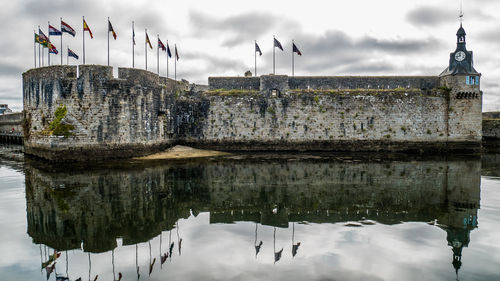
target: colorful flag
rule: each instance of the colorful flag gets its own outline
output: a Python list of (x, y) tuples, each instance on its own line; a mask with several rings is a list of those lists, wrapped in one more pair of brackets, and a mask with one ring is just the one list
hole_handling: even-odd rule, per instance
[(162, 49), (162, 51), (166, 51), (166, 48), (164, 44), (163, 44), (159, 38), (158, 39), (158, 48)]
[(150, 41), (149, 38), (148, 34), (146, 32), (146, 44), (150, 44), (149, 45), (152, 50), (152, 46)]
[(178, 51), (176, 45), (175, 46), (175, 55), (177, 62), (179, 60), (179, 56)]
[(167, 42), (167, 47), (166, 45), (167, 51), (168, 58), (169, 56), (171, 59), (172, 56), (171, 51), (169, 47), (168, 40)]
[(89, 27), (84, 19), (83, 20), (83, 29), (84, 31), (88, 31), (90, 35), (91, 39), (93, 39), (93, 35)]
[(50, 42), (48, 38), (41, 30), (40, 28), (39, 30), (39, 36), (40, 44), (45, 47), (48, 47), (48, 45)]
[(58, 30), (54, 27), (50, 25), (49, 26), (49, 35), (60, 36), (62, 35), (62, 32)]
[(41, 42), (40, 38), (38, 34), (34, 33), (34, 39), (35, 43), (37, 43), (41, 44)]
[(295, 44), (293, 42), (293, 52), (297, 53), (300, 57), (302, 54)]
[(49, 50), (49, 53), (58, 54), (58, 52), (55, 46), (49, 42), (48, 46)]
[(68, 53), (67, 53), (69, 57), (72, 57), (76, 59), (79, 59), (79, 56), (71, 50), (68, 48)]
[(277, 47), (283, 51), (283, 48), (280, 42), (275, 38), (274, 39), (274, 47)]
[(255, 52), (258, 52), (260, 57), (261, 55), (262, 57), (262, 53), (260, 48), (258, 44), (255, 42)]
[(70, 26), (68, 24), (61, 20), (61, 31), (64, 32), (68, 33), (74, 37), (76, 34), (75, 30)]
[(109, 20), (108, 18), (108, 32), (112, 32), (112, 34), (115, 41), (117, 37), (117, 35), (114, 30), (110, 21)]

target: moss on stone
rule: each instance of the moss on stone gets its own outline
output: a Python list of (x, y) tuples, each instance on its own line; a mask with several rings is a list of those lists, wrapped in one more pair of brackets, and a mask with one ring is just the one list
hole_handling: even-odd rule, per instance
[(62, 123), (63, 118), (67, 115), (67, 110), (66, 106), (62, 105), (57, 108), (54, 114), (55, 116), (52, 122), (49, 123), (48, 129), (44, 130), (44, 133), (48, 135), (62, 136), (66, 137), (73, 136), (76, 135), (72, 132), (75, 128), (74, 126), (70, 124), (66, 124)]
[(250, 95), (258, 94), (260, 92), (256, 90), (242, 90), (234, 89), (230, 90), (222, 89), (213, 89), (215, 90), (210, 90), (203, 93), (206, 95), (226, 96), (231, 96)]

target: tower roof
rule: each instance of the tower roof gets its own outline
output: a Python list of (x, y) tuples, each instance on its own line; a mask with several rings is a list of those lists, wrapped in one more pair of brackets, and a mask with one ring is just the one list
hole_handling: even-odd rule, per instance
[(462, 36), (467, 34), (466, 33), (463, 27), (462, 28), (462, 24), (461, 24), (459, 29), (458, 30), (456, 35), (458, 36)]

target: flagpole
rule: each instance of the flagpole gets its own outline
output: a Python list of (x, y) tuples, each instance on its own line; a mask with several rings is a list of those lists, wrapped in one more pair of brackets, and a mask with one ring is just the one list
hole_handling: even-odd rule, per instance
[[(34, 65), (35, 69), (37, 67), (36, 60), (36, 42), (35, 37), (33, 41), (34, 43)], [(35, 30), (34, 29), (34, 34), (36, 34)]]
[(145, 68), (147, 71), (147, 29), (145, 29)]
[(174, 44), (175, 49), (174, 62), (174, 80), (177, 81), (176, 76), (176, 69), (177, 55), (177, 51), (176, 44)]
[(294, 53), (293, 48), (294, 44), (294, 40), (292, 38), (292, 78), (294, 75)]
[[(83, 41), (83, 64), (85, 64), (85, 32), (84, 34), (85, 30), (83, 27), (83, 37), (82, 35)], [(84, 16), (82, 16), (82, 26), (84, 21)]]
[(133, 68), (135, 68), (135, 64), (134, 55), (135, 47), (134, 40), (135, 42), (134, 34), (135, 36), (134, 25), (134, 21), (132, 21), (132, 32), (133, 30), (132, 37), (133, 37), (132, 44), (132, 58)]
[(273, 34), (273, 74), (275, 74), (275, 37)]
[(110, 65), (109, 52), (109, 23), (110, 25), (109, 20), (109, 16), (108, 18), (108, 26), (107, 31), (108, 29), (107, 36), (107, 43), (108, 43), (107, 47), (108, 55), (107, 57), (108, 61), (108, 65), (107, 63), (108, 67)]
[(159, 34), (157, 34), (157, 73), (159, 76)]
[[(169, 61), (168, 48), (166, 54), (167, 52), (167, 79), (169, 76)], [(167, 46), (169, 49), (168, 39), (167, 41)]]
[[(39, 42), (38, 48), (39, 46), (38, 51), (38, 55), (39, 53), (38, 58), (39, 60), (38, 67), (41, 67), (41, 45)], [(39, 30), (40, 32), (40, 26), (38, 26)]]
[(61, 24), (60, 30), (61, 32), (61, 51), (60, 49), (61, 55), (61, 66), (63, 63), (63, 44), (62, 40), (63, 36), (62, 27), (62, 17), (60, 18)]
[(256, 39), (255, 41), (254, 49), (255, 65), (255, 76), (257, 76), (257, 68), (256, 53)]
[[(67, 52), (67, 65), (69, 65), (69, 52)], [(66, 47), (69, 49), (69, 46)]]
[[(40, 48), (39, 50), (39, 54), (40, 53), (41, 53), (42, 60), (41, 59), (42, 65), (43, 68), (44, 64), (44, 51), (42, 47), (41, 52), (40, 52)], [(40, 26), (38, 26), (39, 28), (39, 33), (40, 31)]]
[[(48, 45), (48, 66), (50, 66), (50, 47), (52, 46)], [(51, 44), (50, 41), (50, 26), (49, 28), (50, 22), (48, 22), (48, 38), (49, 44)]]

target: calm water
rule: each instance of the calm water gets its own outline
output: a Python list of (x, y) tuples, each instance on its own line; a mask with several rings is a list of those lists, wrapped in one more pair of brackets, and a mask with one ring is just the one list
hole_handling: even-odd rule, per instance
[(237, 157), (222, 161), (176, 162), (145, 166), (134, 163), (123, 165), (110, 164), (105, 167), (47, 167), (38, 162), (0, 159), (0, 280), (57, 280), (78, 280), (119, 280), (160, 280), (456, 280), (457, 276), (461, 280), (500, 280), (500, 155), (486, 155), (481, 158), (463, 158), (404, 160), (367, 159), (359, 156), (325, 157)]

